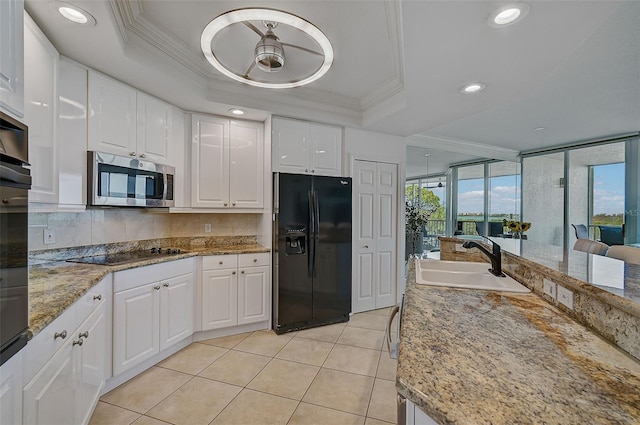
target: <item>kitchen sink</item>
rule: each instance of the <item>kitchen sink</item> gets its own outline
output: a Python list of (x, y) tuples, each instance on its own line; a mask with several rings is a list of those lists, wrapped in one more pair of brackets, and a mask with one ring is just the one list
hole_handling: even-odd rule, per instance
[(531, 291), (509, 276), (501, 277), (495, 276), (489, 272), (490, 264), (486, 263), (455, 261), (427, 260), (416, 260), (416, 283), (426, 285), (441, 286), (459, 288), (485, 290), (522, 293), (528, 293)]

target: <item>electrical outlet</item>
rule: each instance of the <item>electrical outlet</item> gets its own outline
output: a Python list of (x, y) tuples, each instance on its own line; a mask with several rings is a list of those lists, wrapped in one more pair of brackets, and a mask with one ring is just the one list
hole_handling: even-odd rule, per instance
[(456, 252), (464, 252), (468, 251), (467, 249), (462, 246), (462, 244), (456, 244)]
[(572, 310), (573, 310), (573, 292), (566, 288), (560, 285), (557, 285), (557, 300), (568, 308)]
[(544, 294), (548, 295), (554, 299), (558, 298), (557, 297), (557, 287), (556, 283), (545, 278), (543, 280), (543, 290)]
[(212, 229), (212, 228), (211, 224), (208, 223), (204, 225), (204, 229), (205, 233), (211, 233)]
[(43, 233), (44, 237), (44, 241), (43, 241), (45, 245), (54, 244), (55, 242), (55, 231), (54, 229), (46, 228)]

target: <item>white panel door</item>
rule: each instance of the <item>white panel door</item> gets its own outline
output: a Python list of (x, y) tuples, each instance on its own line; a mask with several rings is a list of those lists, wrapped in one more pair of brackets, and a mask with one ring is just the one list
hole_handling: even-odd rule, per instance
[(393, 164), (364, 161), (355, 161), (354, 170), (354, 219), (355, 227), (354, 248), (355, 258), (352, 297), (353, 311), (358, 312), (387, 307), (396, 304), (397, 237), (396, 232), (397, 184), (397, 165)]
[(193, 295), (194, 285), (193, 273), (186, 274), (162, 281), (160, 315), (160, 349), (161, 351), (189, 336), (193, 333), (194, 317), (194, 299)]
[(312, 174), (328, 176), (341, 176), (342, 148), (342, 128), (338, 127), (316, 124), (310, 124), (310, 168)]
[(240, 269), (240, 274), (238, 280), (238, 325), (269, 320), (269, 266), (262, 267), (253, 267)]
[(80, 419), (78, 423), (85, 424), (89, 422), (90, 416), (97, 402), (99, 394), (103, 387), (105, 380), (105, 362), (109, 357), (105, 350), (105, 344), (108, 338), (112, 338), (107, 333), (108, 326), (107, 322), (108, 318), (106, 301), (102, 300), (102, 305), (95, 310), (79, 328), (79, 333), (85, 334), (81, 352), (81, 361), (79, 366), (81, 370), (79, 386), (80, 386), (78, 409), (76, 417)]
[(229, 204), (229, 150), (227, 146), (229, 138), (229, 120), (210, 116), (192, 115), (192, 188), (191, 207), (226, 208)]
[(137, 156), (136, 131), (136, 92), (133, 88), (112, 79), (90, 71), (88, 92), (89, 104), (88, 133), (88, 144), (89, 150), (102, 151), (118, 155), (129, 156)]
[(22, 423), (23, 402), (22, 391), (24, 386), (25, 354), (26, 350), (23, 350), (4, 363), (0, 368), (0, 412), (3, 424), (18, 424)]
[(159, 297), (160, 283), (152, 283), (140, 287), (115, 293), (114, 298), (113, 321), (113, 372), (115, 376), (151, 357), (159, 352)]
[(309, 123), (302, 121), (275, 118), (273, 119), (272, 138), (273, 151), (272, 164), (273, 171), (299, 174), (310, 173), (309, 166)]
[(354, 227), (356, 234), (353, 241), (356, 261), (352, 292), (352, 309), (353, 313), (375, 309), (376, 304), (375, 295), (375, 245), (374, 232), (376, 228), (375, 220), (376, 198), (376, 163), (364, 161), (355, 161), (353, 176), (354, 218)]
[(263, 208), (264, 188), (264, 127), (262, 123), (243, 121), (231, 121), (229, 129), (229, 181), (230, 185), (229, 194), (229, 200), (232, 208)]
[(376, 176), (377, 182), (377, 216), (375, 221), (377, 229), (375, 233), (376, 237), (377, 272), (376, 299), (376, 308), (382, 308), (396, 304), (396, 248), (397, 242), (396, 233), (397, 181), (397, 164), (378, 163)]
[(145, 158), (150, 161), (161, 163), (169, 163), (169, 150), (172, 134), (172, 107), (168, 104), (138, 91), (137, 96), (137, 152), (139, 158)]
[(202, 330), (208, 330), (237, 325), (238, 301), (237, 274), (236, 270), (208, 270), (203, 272), (202, 279), (202, 324)]

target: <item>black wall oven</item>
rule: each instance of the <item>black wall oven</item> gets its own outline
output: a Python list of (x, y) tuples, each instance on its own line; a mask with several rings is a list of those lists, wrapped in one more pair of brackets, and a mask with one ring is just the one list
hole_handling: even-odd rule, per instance
[(0, 112), (0, 365), (4, 363), (27, 344), (28, 315), (28, 191), (31, 186), (30, 170), (24, 166), (28, 165), (28, 131), (25, 125)]

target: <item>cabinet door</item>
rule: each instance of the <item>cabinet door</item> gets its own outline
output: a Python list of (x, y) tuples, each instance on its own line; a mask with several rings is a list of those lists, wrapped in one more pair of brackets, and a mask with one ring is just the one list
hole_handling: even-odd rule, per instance
[(332, 176), (341, 176), (342, 148), (342, 129), (338, 127), (316, 124), (310, 124), (310, 141), (309, 145), (310, 161), (310, 168), (312, 173), (317, 175)]
[(302, 121), (275, 118), (273, 119), (272, 140), (273, 147), (272, 168), (274, 171), (291, 173), (310, 173), (308, 148), (309, 144), (309, 123)]
[(209, 270), (203, 271), (202, 282), (202, 330), (208, 330), (237, 325), (237, 309), (238, 291), (237, 284), (238, 282), (236, 270)]
[(243, 324), (269, 320), (269, 295), (270, 291), (269, 266), (251, 267), (240, 269), (240, 273), (238, 281), (238, 325)]
[(193, 273), (186, 274), (162, 281), (160, 314), (160, 349), (161, 351), (170, 346), (189, 336), (193, 333), (194, 311), (194, 284)]
[(0, 4), (0, 107), (18, 118), (23, 117), (24, 105), (24, 84), (23, 75), (24, 63), (23, 54), (24, 50), (23, 35), (24, 25), (23, 21), (24, 7), (24, 0), (2, 0)]
[(57, 87), (58, 53), (30, 17), (25, 15), (24, 27), (25, 61), (25, 122), (29, 128), (29, 161), (32, 166), (32, 187), (29, 193), (29, 200), (35, 202), (58, 203), (58, 172), (57, 149)]
[(73, 341), (79, 341), (74, 334), (74, 338), (70, 338), (40, 371), (27, 385), (24, 389), (24, 402), (23, 423), (33, 425), (41, 424), (45, 425), (68, 425), (76, 422), (77, 378), (78, 373), (75, 355), (82, 348), (78, 345), (73, 345)]
[(89, 72), (89, 86), (88, 90), (89, 106), (88, 131), (88, 144), (89, 150), (102, 151), (118, 155), (131, 156), (137, 156), (136, 143), (136, 91), (131, 87), (94, 72)]
[(24, 386), (24, 356), (26, 349), (15, 355), (0, 367), (0, 407), (1, 419), (3, 424), (22, 424), (22, 390)]
[(82, 333), (83, 343), (80, 352), (81, 353), (79, 366), (80, 370), (78, 386), (79, 386), (79, 398), (77, 406), (77, 423), (85, 424), (89, 422), (90, 416), (97, 401), (106, 379), (105, 374), (105, 363), (108, 356), (104, 347), (108, 347), (107, 340), (111, 336), (107, 334), (108, 325), (106, 300), (102, 300), (100, 305), (78, 329), (78, 333), (73, 338), (79, 338)]
[(140, 92), (137, 95), (137, 153), (139, 158), (145, 158), (150, 161), (161, 163), (169, 163), (169, 151), (172, 134), (172, 110), (171, 105)]
[(59, 200), (60, 204), (86, 205), (87, 141), (87, 70), (73, 63), (62, 59), (59, 63), (58, 88), (58, 137), (57, 141), (59, 168), (58, 172)]
[(230, 121), (229, 159), (230, 201), (232, 208), (263, 208), (264, 178), (264, 145), (263, 138), (264, 128), (262, 123), (243, 121)]
[(115, 376), (151, 357), (159, 352), (159, 297), (160, 283), (153, 283), (139, 287), (115, 293), (113, 306), (113, 372)]
[(210, 116), (192, 115), (192, 192), (191, 203), (193, 207), (229, 208), (229, 152), (228, 148), (229, 130), (229, 120)]

